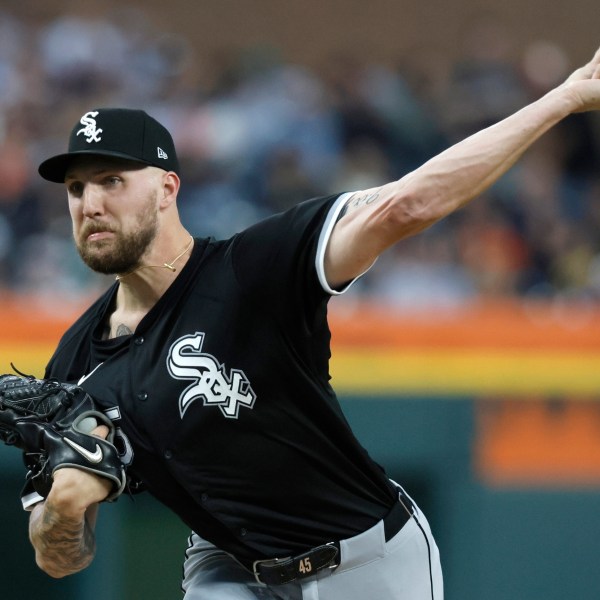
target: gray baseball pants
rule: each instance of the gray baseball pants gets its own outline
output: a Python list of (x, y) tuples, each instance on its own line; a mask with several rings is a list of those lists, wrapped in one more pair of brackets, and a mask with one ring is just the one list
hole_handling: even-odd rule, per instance
[(416, 505), (414, 515), (394, 537), (386, 543), (382, 522), (354, 537), (340, 542), (341, 556), (340, 565), (334, 570), (324, 569), (312, 577), (281, 586), (268, 586), (258, 583), (251, 574), (232, 557), (196, 535), (192, 534), (184, 565), (183, 589), (185, 593), (184, 600), (368, 600), (443, 600), (443, 584), (439, 553), (426, 518)]

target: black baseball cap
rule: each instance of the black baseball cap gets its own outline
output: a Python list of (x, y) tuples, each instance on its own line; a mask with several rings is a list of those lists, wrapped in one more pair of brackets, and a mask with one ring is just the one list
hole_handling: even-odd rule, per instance
[(122, 158), (158, 167), (167, 171), (179, 172), (179, 165), (172, 137), (167, 129), (143, 110), (116, 108), (98, 108), (85, 113), (71, 131), (67, 153), (56, 155), (42, 162), (37, 171), (46, 180), (59, 183), (64, 182), (66, 171), (73, 157), (84, 155), (95, 155)]

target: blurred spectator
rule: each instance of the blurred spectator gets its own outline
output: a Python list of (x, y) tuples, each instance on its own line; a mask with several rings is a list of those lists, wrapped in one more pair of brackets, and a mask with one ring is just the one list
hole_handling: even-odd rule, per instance
[(362, 293), (389, 309), (408, 311), (448, 310), (472, 301), (477, 293), (475, 277), (458, 259), (458, 250), (455, 239), (448, 235), (443, 225), (439, 224), (431, 229), (414, 238), (401, 242), (382, 255), (365, 277), (365, 282)]
[(509, 29), (498, 15), (486, 12), (468, 21), (461, 37), (463, 48), (463, 56), (454, 66), (451, 71), (448, 88), (444, 101), (443, 126), (451, 142), (455, 142), (485, 127), (489, 126), (517, 110), (526, 103), (527, 98), (514, 53), (513, 41)]
[(506, 297), (516, 295), (522, 288), (521, 275), (526, 272), (529, 266), (529, 249), (525, 241), (503, 212), (489, 201), (470, 204), (464, 211), (464, 217), (458, 227), (457, 234), (460, 258), (460, 262), (470, 273), (480, 294), (487, 296)]

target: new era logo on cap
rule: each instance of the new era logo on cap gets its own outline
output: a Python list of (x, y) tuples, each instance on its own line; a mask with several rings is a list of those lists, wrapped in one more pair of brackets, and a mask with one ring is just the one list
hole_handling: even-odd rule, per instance
[(167, 129), (143, 110), (112, 108), (101, 108), (86, 112), (71, 131), (67, 153), (56, 155), (42, 162), (38, 170), (41, 176), (50, 181), (63, 183), (68, 165), (74, 156), (83, 155), (109, 156), (131, 160), (170, 171), (179, 172), (179, 166), (176, 152), (172, 138)]

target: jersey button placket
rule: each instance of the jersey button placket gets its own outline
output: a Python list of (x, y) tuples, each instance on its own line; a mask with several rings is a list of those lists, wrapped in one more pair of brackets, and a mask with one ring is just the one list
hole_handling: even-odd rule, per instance
[(143, 336), (140, 336), (135, 338), (134, 343), (139, 346), (144, 344), (145, 340)]
[(173, 454), (171, 450), (170, 449), (166, 449), (163, 454), (163, 455), (166, 460), (170, 460), (172, 458)]
[(137, 396), (137, 398), (138, 400), (143, 402), (147, 400), (148, 398), (148, 394), (145, 392), (140, 392)]

